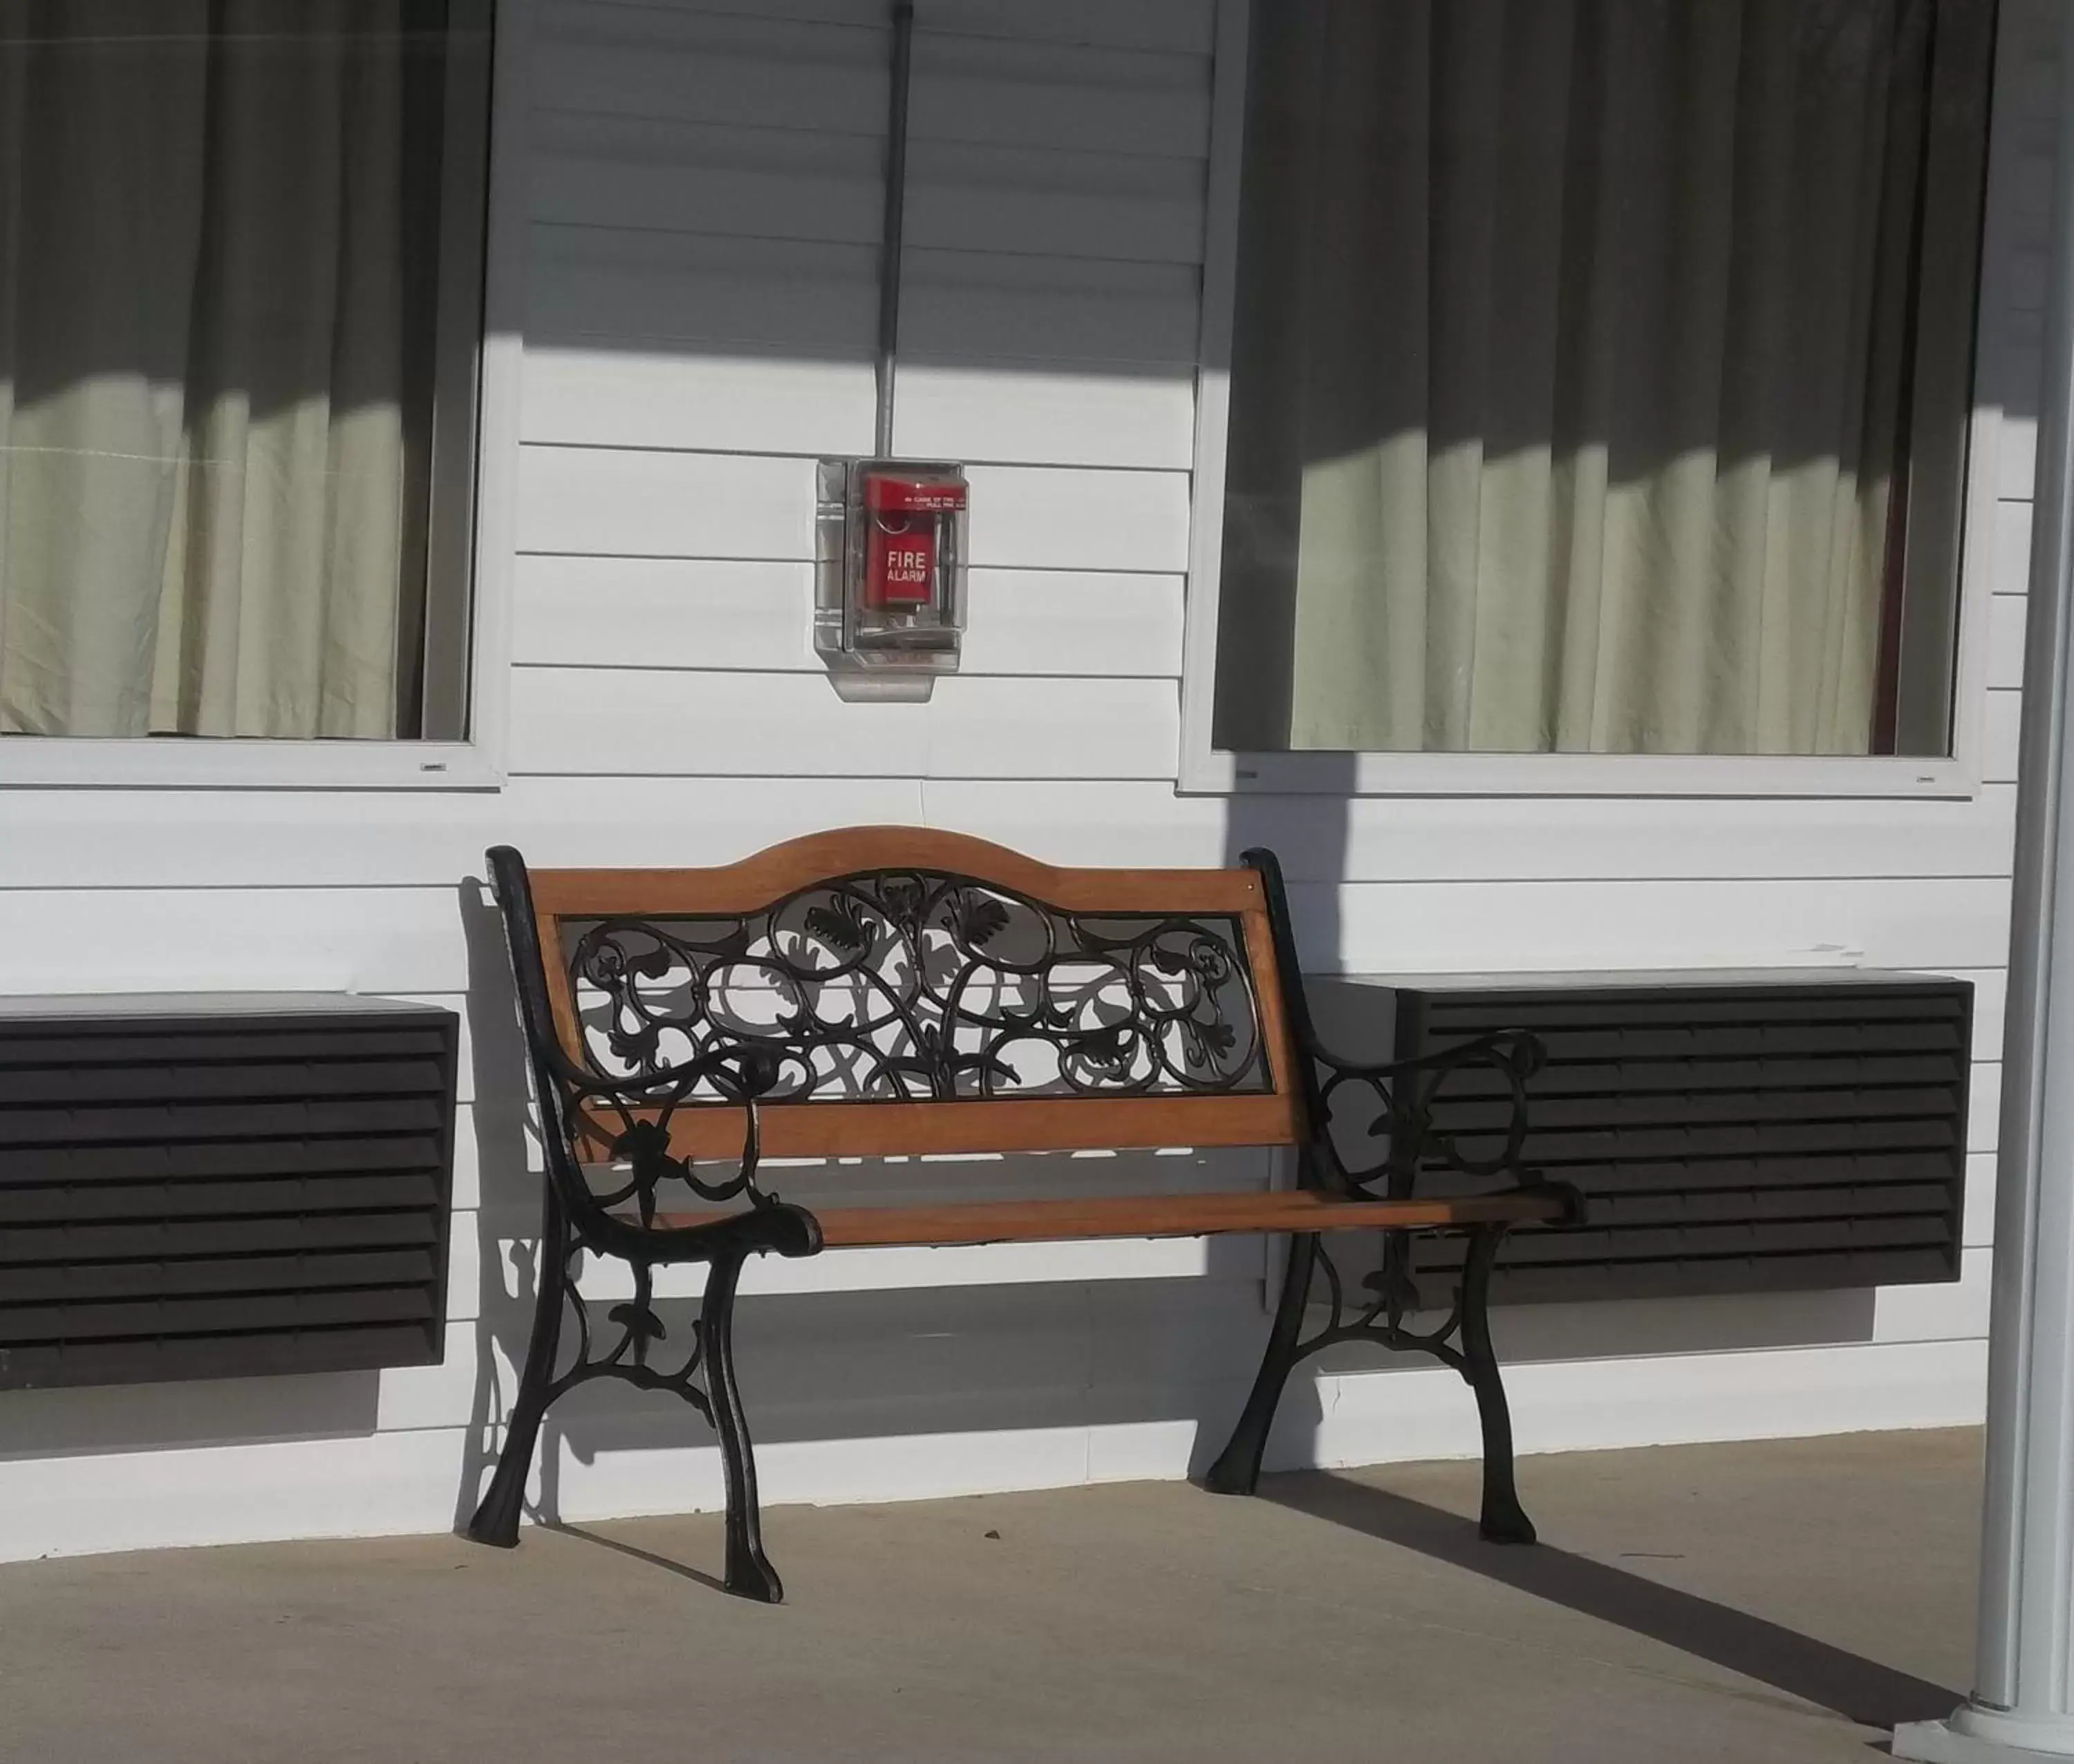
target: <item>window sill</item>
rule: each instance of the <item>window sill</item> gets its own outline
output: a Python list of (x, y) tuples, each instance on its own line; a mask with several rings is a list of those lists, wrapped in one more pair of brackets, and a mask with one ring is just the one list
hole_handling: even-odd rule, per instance
[(1981, 780), (1977, 766), (1960, 758), (1934, 758), (1704, 755), (1397, 754), (1336, 752), (1240, 754), (1214, 750), (1184, 755), (1177, 783), (1182, 795), (1286, 793), (1357, 796), (1655, 796), (1671, 797), (1966, 799), (1978, 794)]
[(11, 736), (0, 738), (0, 787), (126, 788), (368, 789), (494, 790), (503, 783), (503, 772), (481, 746), (470, 742), (150, 738), (96, 740)]

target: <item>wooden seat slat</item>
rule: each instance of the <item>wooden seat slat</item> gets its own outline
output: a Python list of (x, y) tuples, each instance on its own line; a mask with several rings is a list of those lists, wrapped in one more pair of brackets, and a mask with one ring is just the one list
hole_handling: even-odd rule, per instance
[[(932, 1207), (870, 1207), (812, 1209), (828, 1247), (922, 1246), (1368, 1229), (1432, 1229), (1491, 1223), (1547, 1221), (1561, 1217), (1565, 1203), (1556, 1194), (1528, 1192), (1452, 1199), (1353, 1200), (1311, 1191), (1266, 1192), (961, 1203)], [(713, 1223), (739, 1214), (737, 1210), (673, 1212), (657, 1217), (657, 1228), (679, 1229)]]

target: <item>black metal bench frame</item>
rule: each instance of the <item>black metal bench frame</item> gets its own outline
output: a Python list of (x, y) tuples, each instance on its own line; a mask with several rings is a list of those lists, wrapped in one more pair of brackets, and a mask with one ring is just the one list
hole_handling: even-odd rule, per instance
[[(1495, 1542), (1535, 1540), (1515, 1490), (1510, 1418), (1486, 1313), (1493, 1264), (1510, 1227), (1576, 1222), (1576, 1192), (1522, 1170), (1526, 1089), (1540, 1054), (1531, 1036), (1504, 1032), (1397, 1065), (1346, 1060), (1321, 1045), (1306, 1008), (1279, 865), (1265, 849), (1227, 871), (1056, 870), (981, 841), (914, 828), (860, 828), (810, 837), (713, 870), (529, 871), (510, 847), (488, 853), (508, 941), (546, 1157), (539, 1287), (531, 1338), (495, 1473), (466, 1531), (477, 1542), (513, 1547), (540, 1423), (561, 1394), (599, 1377), (676, 1394), (715, 1427), (725, 1473), (726, 1588), (762, 1601), (783, 1597), (762, 1545), (754, 1456), (733, 1357), (733, 1300), (749, 1255), (812, 1256), (825, 1246), (1277, 1232), (1289, 1235), (1287, 1266), (1262, 1365), (1232, 1437), (1204, 1479), (1213, 1491), (1250, 1494), (1288, 1374), (1309, 1354), (1350, 1341), (1428, 1354), (1456, 1369), (1475, 1393), (1485, 1444), (1481, 1531)], [(779, 1199), (758, 1184), (762, 1156), (1265, 1144), (1296, 1148), (1296, 1188), (1267, 1193), (812, 1212)], [(1469, 1235), (1464, 1274), (1438, 1324), (1416, 1328), (1409, 1237), (1420, 1229)], [(709, 1268), (693, 1339), (673, 1365), (655, 1363), (667, 1333), (652, 1303), (655, 1269), (691, 1262)], [(732, 1021), (718, 998), (722, 974), (754, 964), (791, 1009), (775, 1023)], [(1487, 1100), (1488, 1134), (1474, 1149), (1434, 1130), (1430, 1108), (1444, 1086), (1469, 1084)], [(580, 1251), (626, 1262), (635, 1293), (595, 1321), (576, 1285)], [(1351, 1296), (1321, 1233), (1361, 1228), (1383, 1232), (1381, 1267)], [(1350, 1160), (1336, 1120), (1349, 1099), (1374, 1162)], [(682, 1183), (700, 1208), (667, 1211), (659, 1187)], [(1307, 1311), (1322, 1275), (1326, 1319), (1306, 1334)], [(1429, 1172), (1450, 1179), (1447, 1198), (1415, 1192)], [(868, 1003), (824, 1014), (834, 987)], [(1018, 1064), (1035, 1047), (1042, 1080), (1024, 1083)]]

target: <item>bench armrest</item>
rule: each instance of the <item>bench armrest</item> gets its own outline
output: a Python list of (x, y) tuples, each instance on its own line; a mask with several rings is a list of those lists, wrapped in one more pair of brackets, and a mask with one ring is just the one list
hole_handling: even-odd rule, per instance
[[(644, 1223), (657, 1212), (655, 1186), (667, 1177), (680, 1178), (701, 1199), (717, 1203), (746, 1196), (753, 1212), (775, 1207), (779, 1200), (757, 1184), (761, 1137), (758, 1099), (777, 1084), (779, 1064), (765, 1050), (735, 1044), (712, 1048), (681, 1065), (614, 1077), (572, 1059), (556, 1033), (530, 878), (523, 857), (511, 847), (496, 847), (487, 854), (510, 960), (521, 1022), (539, 1108), (548, 1173), (568, 1210), (594, 1229), (626, 1230), (624, 1221), (609, 1221), (609, 1210), (632, 1201)], [(684, 1108), (739, 1108), (745, 1119), (739, 1167), (722, 1182), (705, 1182), (671, 1151), (671, 1119)], [(587, 1148), (629, 1164), (629, 1179), (614, 1192), (592, 1191), (584, 1168)], [(704, 1087), (720, 1094), (696, 1095)]]
[[(1324, 1043), (1311, 1018), (1282, 870), (1273, 851), (1259, 846), (1242, 854), (1259, 876), (1308, 1118), (1305, 1183), (1351, 1195), (1409, 1199), (1419, 1171), (1432, 1163), (1472, 1179), (1510, 1175), (1518, 1188), (1557, 1188), (1522, 1166), (1529, 1121), (1526, 1083), (1545, 1063), (1545, 1051), (1537, 1037), (1522, 1030), (1499, 1030), (1430, 1054), (1386, 1063), (1353, 1059)], [(1443, 1089), (1481, 1072), (1494, 1076), (1488, 1131), (1498, 1149), (1481, 1155), (1465, 1146), (1461, 1132), (1436, 1129), (1433, 1106)], [(1350, 1168), (1330, 1129), (1335, 1097), (1364, 1088), (1371, 1093), (1374, 1116), (1367, 1136), (1387, 1140), (1387, 1149), (1374, 1165)]]
[[(556, 1076), (568, 1098), (568, 1124), (572, 1155), (580, 1161), (585, 1143), (629, 1167), (626, 1181), (613, 1191), (592, 1192), (600, 1207), (609, 1208), (632, 1202), (645, 1225), (657, 1212), (657, 1186), (667, 1179), (680, 1180), (702, 1200), (717, 1204), (745, 1196), (753, 1209), (774, 1206), (779, 1198), (758, 1184), (761, 1144), (760, 1097), (775, 1084), (777, 1067), (758, 1050), (730, 1047), (715, 1049), (682, 1066), (618, 1079), (587, 1070), (560, 1056)], [(673, 1117), (684, 1109), (738, 1109), (743, 1117), (743, 1137), (737, 1167), (721, 1181), (708, 1181), (697, 1174), (692, 1159), (672, 1152)], [(719, 1095), (695, 1094), (708, 1086)]]
[[(1517, 1187), (1542, 1186), (1539, 1175), (1522, 1163), (1530, 1120), (1527, 1084), (1546, 1059), (1539, 1040), (1524, 1031), (1498, 1031), (1451, 1047), (1404, 1060), (1379, 1062), (1347, 1059), (1307, 1034), (1303, 1051), (1313, 1066), (1315, 1119), (1311, 1150), (1331, 1184), (1365, 1192), (1383, 1183), (1393, 1197), (1407, 1197), (1418, 1171), (1435, 1166), (1474, 1179), (1510, 1176)], [(1332, 1117), (1363, 1091), (1374, 1113), (1365, 1136), (1386, 1143), (1377, 1163), (1353, 1167), (1330, 1132)], [(1436, 1105), (1450, 1087), (1476, 1093), (1487, 1117), (1470, 1131), (1436, 1125)]]

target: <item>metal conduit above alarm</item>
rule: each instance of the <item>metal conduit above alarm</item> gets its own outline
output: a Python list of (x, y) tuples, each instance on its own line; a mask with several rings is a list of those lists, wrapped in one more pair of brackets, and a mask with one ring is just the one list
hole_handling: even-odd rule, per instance
[(911, 0), (896, 0), (891, 10), (891, 58), (880, 277), (874, 457), (830, 457), (819, 462), (814, 642), (839, 695), (848, 700), (926, 700), (936, 676), (957, 671), (964, 626), (968, 485), (963, 466), (951, 462), (905, 461), (894, 456), (894, 385), (899, 345), (908, 105), (914, 12)]

